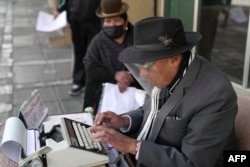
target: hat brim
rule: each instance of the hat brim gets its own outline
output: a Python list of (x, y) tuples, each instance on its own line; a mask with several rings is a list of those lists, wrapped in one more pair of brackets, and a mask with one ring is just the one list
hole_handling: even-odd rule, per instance
[(199, 33), (193, 32), (187, 32), (185, 33), (187, 44), (179, 47), (175, 47), (170, 49), (168, 48), (156, 51), (150, 51), (140, 50), (136, 49), (132, 46), (125, 49), (119, 54), (118, 59), (120, 62), (127, 63), (139, 63), (151, 61), (155, 60), (160, 59), (171, 57), (179, 54), (191, 49), (192, 48), (200, 41), (202, 37)]
[(96, 11), (96, 15), (101, 18), (106, 18), (118, 16), (127, 12), (129, 7), (130, 6), (126, 3), (122, 2), (122, 7), (118, 12), (114, 13), (104, 13), (101, 8), (102, 7), (98, 7)]

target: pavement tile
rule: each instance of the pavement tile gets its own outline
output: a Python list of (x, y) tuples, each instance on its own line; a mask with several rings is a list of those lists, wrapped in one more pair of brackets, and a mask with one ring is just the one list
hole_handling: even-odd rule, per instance
[(42, 51), (39, 46), (31, 46), (29, 47), (17, 47), (15, 48), (15, 52), (13, 52), (13, 59), (15, 60), (15, 64), (18, 65), (18, 63), (22, 62), (26, 62), (41, 61), (45, 61), (45, 58)]
[(54, 101), (52, 102), (46, 102), (44, 103), (45, 105), (48, 109), (48, 115), (53, 115), (62, 114), (63, 112), (62, 113), (62, 108), (61, 108), (59, 103), (61, 102), (57, 101)]
[[(12, 100), (13, 100), (12, 94), (0, 94), (0, 103), (3, 104), (12, 104)], [(0, 111), (1, 113), (1, 109)]]
[(8, 84), (4, 85), (1, 85), (0, 88), (0, 95), (11, 94), (13, 93), (13, 89), (12, 85), (6, 85)]
[(54, 66), (57, 73), (56, 74), (59, 80), (70, 80), (72, 75), (71, 68), (71, 62), (65, 62), (61, 63), (55, 63)]
[(45, 78), (44, 69), (45, 69), (45, 65), (29, 65), (25, 66), (15, 66), (14, 69), (14, 82), (20, 84), (33, 84), (39, 82), (43, 82)]
[[(7, 108), (9, 108), (9, 106), (3, 106), (3, 110), (2, 108), (1, 110), (2, 107), (0, 107), (0, 114), (1, 114), (0, 121), (1, 123), (5, 121), (6, 119), (6, 118), (10, 117), (10, 116), (9, 112), (5, 112), (3, 111)], [(0, 165), (1, 167), (1, 163)], [(1, 103), (0, 105), (1, 106)]]
[[(12, 70), (10, 67), (1, 67), (0, 65), (0, 80), (3, 80), (8, 78), (12, 78), (13, 77)], [(0, 84), (0, 85), (4, 85), (2, 84)]]
[(57, 97), (55, 94), (54, 89), (51, 87), (43, 87), (39, 88), (35, 87), (32, 87), (30, 88), (17, 89), (15, 90), (14, 99), (14, 105), (21, 105), (25, 100), (29, 99), (30, 96), (32, 92), (36, 89), (38, 89), (39, 92), (44, 102), (57, 101), (58, 98)]
[(59, 100), (78, 100), (82, 101), (83, 99), (83, 94), (81, 94), (78, 96), (69, 96), (68, 93), (69, 89), (70, 91), (71, 85), (72, 84), (63, 84), (65, 85), (61, 84), (63, 85), (59, 85), (55, 87), (56, 92)]
[(74, 99), (70, 100), (62, 100), (61, 103), (63, 107), (63, 111), (61, 112), (65, 113), (69, 113), (82, 112), (82, 108), (83, 104), (82, 106), (83, 102), (82, 104), (83, 101), (78, 99), (76, 100), (77, 99)]
[(12, 82), (12, 78), (3, 78), (5, 79), (0, 79), (0, 85), (5, 85), (12, 84), (13, 80)]
[(36, 44), (35, 41), (35, 36), (31, 34), (32, 35), (25, 35), (15, 36), (14, 39), (14, 46), (17, 47), (26, 47), (31, 46), (35, 44)]
[(0, 103), (0, 114), (8, 115), (6, 114), (9, 113), (12, 109), (12, 104), (6, 103)]
[(65, 59), (71, 60), (72, 56), (72, 48), (70, 47), (64, 46), (66, 47), (62, 46), (64, 47), (60, 46), (62, 47), (54, 46), (56, 47), (43, 47), (43, 50), (44, 54), (48, 60), (52, 60)]
[(36, 34), (36, 31), (34, 27), (28, 26), (22, 26), (24, 27), (18, 26), (20, 27), (14, 27), (13, 29), (13, 33), (11, 33), (15, 36), (21, 36), (25, 35)]

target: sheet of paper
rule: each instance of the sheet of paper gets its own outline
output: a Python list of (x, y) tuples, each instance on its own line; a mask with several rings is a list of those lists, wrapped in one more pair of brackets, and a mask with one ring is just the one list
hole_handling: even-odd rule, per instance
[(136, 89), (135, 96), (135, 98), (136, 102), (140, 105), (138, 106), (143, 106), (145, 99), (146, 92), (144, 90)]
[(235, 5), (236, 7), (236, 5), (241, 6), (245, 6), (249, 7), (250, 5), (250, 1), (248, 0), (232, 0), (231, 3), (231, 5)]
[(26, 154), (27, 156), (35, 152), (36, 150), (36, 139), (35, 141), (36, 137), (36, 134), (34, 130), (27, 130), (27, 138), (26, 142), (27, 144)]
[(53, 16), (53, 15), (47, 13), (42, 11), (39, 11), (37, 19), (36, 30), (38, 31), (47, 32), (51, 32), (57, 30), (66, 26), (67, 24), (66, 13), (65, 11), (60, 14), (55, 20)]
[(139, 90), (133, 87), (128, 87), (126, 91), (122, 93), (120, 92), (118, 87), (116, 84), (106, 83), (105, 84), (103, 91), (103, 96), (102, 98), (99, 112), (112, 111), (118, 114), (122, 114), (129, 111), (134, 110), (143, 105), (144, 101), (145, 94), (144, 91)]
[(233, 7), (235, 8), (231, 8), (230, 11), (230, 18), (232, 18), (235, 22), (239, 23), (243, 23), (248, 21), (248, 19), (242, 8), (243, 7)]
[(22, 148), (26, 148), (26, 130), (24, 125), (21, 120), (16, 117), (11, 117), (6, 120), (5, 127), (3, 135), (3, 137), (1, 145), (1, 149), (5, 156), (14, 161), (15, 162), (19, 162), (20, 154), (20, 150), (22, 150)]
[(92, 126), (93, 124), (93, 118), (91, 114), (89, 113), (71, 113), (73, 114), (68, 114), (56, 115), (52, 115), (47, 117), (45, 121), (46, 123), (46, 121), (57, 120), (65, 117), (66, 118), (72, 119), (78, 121), (79, 121)]

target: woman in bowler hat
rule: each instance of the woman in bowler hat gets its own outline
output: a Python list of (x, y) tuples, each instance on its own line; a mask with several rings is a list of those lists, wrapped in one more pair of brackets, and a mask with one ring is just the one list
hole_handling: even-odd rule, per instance
[[(114, 148), (123, 153), (133, 155), (135, 159), (136, 166), (141, 167), (214, 167), (223, 166), (223, 150), (235, 150), (234, 122), (237, 111), (237, 97), (229, 78), (204, 58), (199, 56), (195, 56), (190, 50), (201, 40), (201, 35), (196, 32), (185, 32), (181, 20), (176, 18), (152, 17), (140, 21), (135, 24), (134, 35), (134, 44), (120, 53), (119, 60), (124, 63), (131, 72), (141, 84), (147, 93), (145, 100), (144, 106), (134, 111), (131, 111), (122, 115), (117, 115), (111, 111), (96, 114), (95, 125), (91, 129), (92, 132), (96, 132), (93, 138), (93, 142), (99, 142), (110, 143)], [(137, 134), (136, 138), (129, 137), (130, 134)]]
[(94, 38), (90, 44), (88, 48), (87, 53), (84, 59), (84, 63), (85, 65), (87, 78), (83, 109), (91, 106), (94, 110), (95, 115), (97, 111), (102, 91), (102, 84), (107, 82), (117, 84), (119, 88), (120, 92), (124, 92), (128, 86), (132, 86), (140, 88), (139, 84), (134, 80), (133, 76), (129, 73), (124, 64), (118, 61), (118, 57), (119, 53), (127, 47), (133, 45), (133, 25), (128, 21), (128, 17), (127, 12), (129, 7), (127, 3), (123, 2), (120, 0), (102, 0), (99, 8), (97, 8), (96, 13), (97, 16), (102, 19), (102, 29)]

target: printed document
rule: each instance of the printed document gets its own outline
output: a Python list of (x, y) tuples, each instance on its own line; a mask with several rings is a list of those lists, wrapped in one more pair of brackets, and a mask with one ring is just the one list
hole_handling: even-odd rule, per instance
[(60, 14), (55, 20), (53, 16), (53, 15), (47, 13), (42, 11), (39, 11), (37, 20), (36, 29), (38, 31), (47, 32), (51, 32), (57, 30), (66, 26), (67, 24), (66, 13), (65, 11), (61, 13)]
[(243, 8), (241, 7), (233, 7), (235, 8), (231, 8), (230, 11), (230, 18), (234, 20), (235, 22), (239, 23), (243, 23), (248, 21), (248, 19), (245, 13), (244, 12)]
[(44, 106), (43, 100), (40, 95), (40, 94), (36, 88), (32, 93), (30, 97), (27, 101), (24, 101), (19, 110), (19, 117), (23, 122), (27, 129), (39, 129), (43, 121), (46, 117), (48, 112), (48, 108)]

